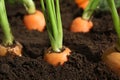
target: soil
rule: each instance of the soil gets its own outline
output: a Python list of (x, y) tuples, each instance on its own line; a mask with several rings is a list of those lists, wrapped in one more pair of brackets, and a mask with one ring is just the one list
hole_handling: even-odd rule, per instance
[[(69, 28), (73, 19), (81, 15), (83, 11), (82, 9), (78, 8), (76, 4), (75, 5), (74, 0), (60, 0), (61, 8), (61, 12), (63, 25), (64, 37), (64, 45), (70, 48), (72, 51), (71, 55), (69, 57), (69, 61), (67, 62), (62, 66), (54, 67), (43, 60), (44, 51), (48, 48), (50, 47), (50, 43), (46, 29), (45, 31), (41, 33), (37, 31), (30, 31), (26, 29), (22, 21), (24, 14), (26, 14), (25, 8), (20, 4), (12, 5), (8, 4), (6, 5), (8, 17), (14, 37), (18, 41), (23, 45), (23, 52), (22, 50), (23, 56), (21, 57), (12, 57), (9, 55), (2, 57), (0, 57), (0, 80), (120, 80), (120, 77), (119, 77), (115, 74), (102, 62), (101, 57), (103, 53), (108, 47), (113, 45), (116, 41), (117, 37), (114, 29), (113, 26), (112, 18), (111, 17), (110, 12), (95, 12), (93, 17), (92, 20), (94, 22), (94, 26), (89, 33), (73, 33), (69, 31)], [(40, 9), (39, 1), (35, 1), (38, 10), (39, 9)], [(0, 29), (0, 41), (2, 38), (2, 32)]]

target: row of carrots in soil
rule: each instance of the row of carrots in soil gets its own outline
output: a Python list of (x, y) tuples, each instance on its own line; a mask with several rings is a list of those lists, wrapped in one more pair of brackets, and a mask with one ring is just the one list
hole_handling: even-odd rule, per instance
[[(72, 52), (67, 46), (63, 46), (63, 32), (60, 10), (60, 5), (59, 0), (40, 0), (40, 5), (42, 9), (41, 11), (36, 9), (35, 4), (33, 0), (8, 0), (10, 1), (4, 0), (0, 0), (0, 26), (3, 32), (4, 37), (3, 38), (2, 42), (0, 45), (0, 56), (5, 56), (8, 54), (12, 54), (12, 56), (15, 55), (21, 57), (22, 55), (22, 45), (17, 41), (15, 39), (11, 31), (10, 25), (8, 20), (5, 6), (5, 2), (9, 2), (12, 3), (17, 2), (23, 4), (26, 10), (27, 14), (25, 15), (24, 16), (23, 21), (26, 28), (26, 29), (31, 30), (38, 30), (39, 32), (43, 32), (46, 26), (47, 29), (51, 45), (51, 47), (46, 50), (44, 54), (44, 60), (50, 64), (54, 66), (63, 65), (67, 60), (68, 62), (68, 57), (71, 53)], [(117, 5), (117, 3), (120, 3), (120, 0), (78, 0), (74, 0), (74, 1), (78, 7), (83, 9), (83, 15), (76, 18), (75, 18), (71, 24), (70, 29), (71, 32), (80, 32), (85, 33), (89, 32), (92, 27), (94, 26), (91, 18), (95, 10), (99, 9), (101, 6), (100, 4), (104, 5), (104, 7), (102, 6), (102, 10), (106, 9), (107, 10), (111, 12), (112, 17), (114, 25), (114, 27), (118, 37), (118, 40), (113, 47), (107, 49), (104, 53), (102, 57), (102, 59), (106, 64), (109, 67), (116, 73), (119, 75), (120, 75), (120, 19), (117, 11), (117, 7), (119, 7), (120, 5)]]

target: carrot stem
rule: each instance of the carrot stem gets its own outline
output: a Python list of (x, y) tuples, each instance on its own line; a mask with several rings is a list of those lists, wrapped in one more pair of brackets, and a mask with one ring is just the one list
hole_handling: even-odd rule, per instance
[[(43, 1), (45, 0), (40, 0), (40, 1), (43, 11), (46, 21), (48, 34), (50, 39), (51, 44), (53, 51), (58, 52), (60, 52), (62, 48), (63, 37), (62, 24), (60, 12), (59, 0), (54, 1), (56, 0), (47, 0)], [(45, 5), (46, 2), (46, 7)]]
[(44, 13), (45, 13), (45, 8), (44, 1), (42, 0), (40, 0), (41, 6)]
[(114, 0), (107, 0), (108, 4), (109, 5), (112, 16), (114, 25), (115, 26), (115, 30), (118, 36), (118, 43), (120, 48), (120, 19), (118, 14), (117, 11)]
[(90, 0), (86, 8), (85, 8), (83, 13), (82, 16), (83, 19), (88, 20), (90, 19), (94, 11), (97, 7), (100, 1), (101, 0)]
[(21, 2), (23, 3), (25, 7), (27, 12), (29, 13), (27, 14), (31, 14), (35, 13), (36, 9), (35, 5), (33, 1), (34, 0), (22, 0)]
[(3, 41), (2, 42), (4, 46), (8, 46), (13, 44), (14, 39), (12, 34), (11, 31), (10, 27), (7, 16), (5, 6), (4, 0), (0, 0), (0, 23), (4, 36)]
[(58, 44), (59, 48), (62, 48), (63, 43), (62, 45), (63, 40), (63, 36), (62, 23), (61, 18), (60, 9), (59, 0), (56, 0), (56, 10), (57, 14), (56, 12), (57, 18), (58, 30), (58, 35), (59, 33), (58, 41), (59, 39)]
[(48, 13), (51, 25), (51, 28), (53, 28), (53, 36), (56, 41), (56, 37), (58, 36), (57, 26), (56, 19), (55, 10), (54, 12), (55, 8), (54, 10), (52, 3), (53, 5), (52, 0), (46, 0), (46, 4), (48, 12), (46, 13)]

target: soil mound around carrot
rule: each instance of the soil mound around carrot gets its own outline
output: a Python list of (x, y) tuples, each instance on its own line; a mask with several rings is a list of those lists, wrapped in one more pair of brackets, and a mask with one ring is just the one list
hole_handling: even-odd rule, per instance
[[(74, 0), (60, 0), (61, 8), (61, 12), (63, 25), (64, 37), (64, 45), (70, 48), (72, 51), (71, 55), (69, 57), (69, 61), (67, 62), (62, 66), (54, 67), (49, 64), (43, 60), (44, 51), (48, 48), (50, 47), (50, 43), (46, 29), (45, 30), (45, 31), (41, 33), (37, 31), (30, 31), (26, 29), (23, 23), (23, 17), (26, 12), (25, 11), (24, 7), (19, 4), (17, 5), (13, 5), (7, 4), (6, 6), (8, 14), (9, 22), (10, 22), (13, 33), (17, 41), (19, 41), (23, 46), (23, 56), (21, 57), (12, 57), (9, 55), (4, 57), (0, 57), (0, 80), (120, 80), (120, 77), (119, 77), (115, 74), (102, 62), (101, 57), (105, 49), (106, 49), (114, 44), (117, 38), (116, 34), (113, 27), (113, 24), (111, 16), (109, 12), (97, 12), (93, 17), (93, 22), (94, 26), (89, 33), (74, 33), (70, 32), (69, 28), (73, 19), (74, 19), (82, 14), (83, 10), (77, 7), (77, 6), (74, 2)], [(40, 9), (39, 1), (35, 1), (36, 3), (37, 8)], [(0, 29), (0, 41), (2, 37), (2, 32)]]

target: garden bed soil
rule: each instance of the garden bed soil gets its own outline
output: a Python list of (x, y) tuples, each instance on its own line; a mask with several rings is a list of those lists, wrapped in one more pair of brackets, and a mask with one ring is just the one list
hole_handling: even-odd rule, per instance
[[(109, 12), (95, 12), (95, 13), (92, 20), (94, 22), (94, 26), (89, 33), (73, 33), (69, 31), (69, 28), (71, 23), (73, 19), (81, 15), (83, 11), (83, 10), (78, 8), (74, 2), (74, 0), (60, 0), (61, 8), (61, 12), (63, 25), (64, 37), (64, 45), (68, 47), (72, 50), (71, 54), (69, 57), (69, 61), (67, 62), (62, 66), (54, 67), (43, 60), (43, 55), (45, 50), (50, 47), (50, 43), (46, 29), (45, 30), (45, 31), (41, 33), (37, 31), (30, 31), (26, 29), (24, 25), (22, 20), (25, 13), (25, 8), (20, 4), (12, 5), (8, 4), (6, 5), (8, 16), (9, 22), (10, 22), (13, 34), (14, 35), (16, 40), (20, 42), (23, 46), (23, 52), (22, 50), (23, 56), (21, 57), (13, 57), (9, 55), (8, 55), (4, 57), (0, 57), (0, 80), (120, 80), (120, 77), (119, 77), (115, 74), (102, 62), (101, 57), (101, 56), (106, 49), (111, 46), (116, 42), (117, 37), (113, 27), (113, 23)], [(37, 9), (40, 9), (39, 1), (35, 1), (37, 6)], [(0, 41), (2, 38), (2, 32), (0, 29)]]

